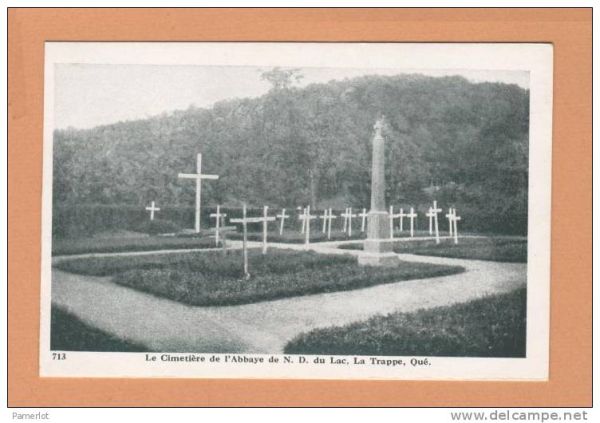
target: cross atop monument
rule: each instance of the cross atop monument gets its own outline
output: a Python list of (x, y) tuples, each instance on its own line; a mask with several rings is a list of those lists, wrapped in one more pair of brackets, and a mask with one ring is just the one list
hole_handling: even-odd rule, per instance
[(219, 178), (219, 175), (207, 174), (202, 174), (202, 154), (197, 154), (196, 173), (191, 174), (181, 173), (177, 174), (179, 178), (190, 179), (194, 179), (196, 182), (196, 190), (195, 213), (195, 232), (198, 233), (200, 232), (200, 216), (201, 194), (201, 179), (208, 179), (215, 180)]

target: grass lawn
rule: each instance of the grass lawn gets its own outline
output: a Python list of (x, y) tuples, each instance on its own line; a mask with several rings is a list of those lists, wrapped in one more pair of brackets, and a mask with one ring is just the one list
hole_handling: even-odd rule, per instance
[[(440, 244), (436, 244), (434, 240), (402, 241), (397, 242), (394, 247), (394, 252), (399, 253), (457, 258), (494, 261), (503, 262), (514, 262), (523, 263), (527, 262), (527, 239), (495, 237), (488, 237), (486, 238), (467, 238), (459, 239), (459, 244), (454, 244), (453, 240), (447, 239), (441, 240)], [(343, 245), (338, 248), (344, 249), (362, 249), (363, 247), (361, 243)]]
[(242, 304), (289, 297), (362, 288), (380, 284), (459, 273), (465, 270), (459, 266), (446, 266), (420, 263), (402, 262), (397, 267), (374, 267), (358, 265), (356, 258), (348, 255), (325, 255), (312, 252), (301, 252), (271, 249), (268, 254), (262, 255), (259, 251), (251, 250), (249, 256), (249, 270), (252, 276), (249, 280), (243, 280), (241, 251), (230, 251), (227, 255), (217, 252), (153, 255), (149, 256), (83, 258), (68, 260), (58, 263), (56, 267), (69, 272), (91, 275), (114, 275), (113, 281), (118, 284), (187, 304), (198, 306), (216, 306)]
[(111, 238), (93, 238), (93, 237), (81, 239), (57, 239), (52, 241), (52, 255), (70, 255), (92, 253), (107, 253), (133, 251), (148, 251), (164, 249), (212, 248), (216, 247), (214, 238), (202, 238), (186, 236), (182, 237), (144, 236), (145, 237)]
[(417, 311), (413, 313), (396, 313), (374, 317), (365, 321), (343, 326), (315, 330), (298, 336), (286, 345), (284, 352), (288, 354), (365, 355), (468, 357), (525, 357), (526, 335), (526, 288), (521, 288), (510, 293), (491, 296), (456, 305)]
[[(315, 242), (334, 241), (349, 240), (356, 239), (358, 240), (366, 238), (366, 233), (362, 233), (359, 231), (354, 231), (351, 237), (344, 232), (334, 232), (332, 231), (330, 240), (327, 238), (327, 234), (320, 231), (311, 231), (310, 240), (311, 243)], [(297, 243), (301, 244), (305, 242), (305, 235), (297, 231), (286, 231), (280, 236), (278, 231), (268, 232), (268, 242), (289, 243)], [(247, 236), (248, 241), (262, 241), (263, 237), (262, 232), (250, 232)], [(227, 239), (234, 240), (243, 240), (243, 233), (232, 233), (227, 235)]]
[(68, 351), (118, 352), (144, 352), (151, 351), (147, 348), (118, 338), (105, 332), (87, 325), (73, 315), (56, 307), (53, 306), (51, 310), (51, 350)]

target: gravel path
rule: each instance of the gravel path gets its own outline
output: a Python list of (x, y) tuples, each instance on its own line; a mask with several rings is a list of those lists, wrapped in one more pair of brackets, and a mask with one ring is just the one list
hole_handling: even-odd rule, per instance
[[(408, 261), (458, 265), (465, 267), (467, 272), (455, 275), (400, 282), (343, 292), (318, 294), (237, 306), (215, 307), (195, 307), (182, 304), (114, 284), (109, 277), (95, 277), (76, 275), (52, 269), (52, 303), (78, 316), (82, 321), (124, 339), (143, 344), (156, 351), (177, 352), (212, 352), (281, 353), (286, 343), (299, 333), (322, 327), (345, 324), (365, 319), (374, 315), (398, 311), (409, 311), (463, 302), (489, 294), (507, 292), (526, 284), (526, 263), (506, 263), (399, 254), (402, 260)], [(341, 250), (336, 247), (343, 242), (311, 244), (311, 250), (326, 253), (359, 255), (363, 252), (356, 250)], [(272, 244), (273, 248), (303, 249), (303, 245), (287, 244)]]

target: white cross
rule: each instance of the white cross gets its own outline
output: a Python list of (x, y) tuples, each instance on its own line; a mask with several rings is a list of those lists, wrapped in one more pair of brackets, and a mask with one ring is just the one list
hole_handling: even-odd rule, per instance
[(343, 223), (343, 230), (342, 230), (344, 233), (347, 232), (348, 216), (348, 208), (346, 208), (344, 212), (340, 216), (344, 218)]
[(398, 218), (399, 216), (400, 224), (400, 232), (403, 232), (403, 218), (407, 216), (404, 212), (402, 207), (397, 215)]
[[(396, 214), (394, 214), (393, 210), (393, 206), (390, 206), (389, 216), (390, 232), (390, 238), (394, 240), (394, 219), (400, 217), (402, 222), (402, 218), (407, 215), (405, 215), (402, 209), (400, 209), (400, 213)], [(401, 231), (402, 229), (402, 223), (401, 224)]]
[(310, 205), (304, 209), (303, 220), (303, 222), (306, 222), (305, 239), (305, 249), (309, 249), (310, 239), (310, 221), (317, 218), (317, 216), (313, 215), (310, 214)]
[(418, 215), (414, 212), (414, 208), (412, 207), (411, 206), (410, 213), (406, 214), (406, 217), (410, 219), (410, 237), (412, 238), (414, 235), (414, 221), (417, 216)]
[(325, 233), (326, 231), (327, 224), (328, 218), (328, 210), (326, 209), (324, 209), (323, 214), (318, 218), (323, 220), (322, 229), (322, 233)]
[[(263, 217), (254, 217), (245, 219), (247, 223), (263, 223), (263, 228), (262, 253), (266, 255), (267, 249), (267, 240), (268, 226), (268, 222), (277, 220), (272, 216), (268, 216), (268, 206), (263, 206)], [(229, 220), (232, 222), (234, 220)]]
[(152, 201), (150, 206), (146, 207), (145, 210), (150, 211), (150, 220), (153, 221), (154, 219), (155, 210), (156, 211), (160, 211), (160, 208), (155, 207), (155, 201)]
[(453, 218), (452, 220), (453, 214), (453, 208), (449, 208), (448, 213), (444, 216), (446, 217), (448, 221), (449, 231), (449, 236), (452, 237), (453, 235)]
[(357, 216), (355, 215), (357, 214), (352, 214), (352, 208), (347, 208), (345, 212), (340, 216), (344, 217), (344, 232), (347, 229), (348, 236), (352, 236), (352, 218)]
[(284, 220), (290, 216), (285, 214), (286, 209), (284, 208), (283, 208), (280, 215), (275, 216), (280, 219), (281, 219), (280, 225), (279, 234), (282, 235), (284, 226)]
[(227, 214), (221, 213), (220, 212), (220, 205), (217, 205), (217, 208), (216, 213), (212, 213), (208, 216), (211, 218), (215, 218), (216, 219), (215, 228), (215, 239), (217, 247), (219, 245), (220, 233), (220, 228), (224, 222), (223, 218), (227, 216)]
[(439, 232), (438, 217), (438, 213), (442, 213), (442, 209), (437, 208), (437, 202), (435, 199), (433, 202), (433, 207), (430, 209), (433, 216), (435, 231), (436, 243), (438, 244), (440, 243)]
[(362, 213), (359, 214), (359, 217), (361, 217), (361, 232), (365, 232), (366, 226), (366, 219), (368, 215), (366, 208), (363, 208)]
[(332, 212), (332, 208), (329, 208), (328, 213), (327, 222), (328, 220), (327, 236), (329, 240), (331, 237), (331, 232), (332, 220), (335, 219), (336, 219), (336, 217)]
[(458, 235), (457, 222), (461, 220), (461, 217), (456, 215), (456, 210), (454, 207), (453, 212), (453, 214), (452, 219), (454, 227), (453, 231), (454, 237), (454, 243), (457, 244), (458, 244)]
[(429, 235), (432, 235), (433, 233), (433, 222), (434, 214), (431, 207), (429, 207), (428, 211), (426, 214), (426, 215), (429, 219)]
[(186, 179), (194, 179), (196, 182), (195, 210), (195, 229), (196, 233), (200, 233), (200, 216), (201, 194), (201, 179), (208, 179), (215, 180), (219, 178), (219, 175), (206, 174), (202, 174), (202, 154), (198, 154), (197, 156), (196, 173), (193, 174), (179, 173), (178, 177)]
[(305, 233), (306, 227), (306, 217), (305, 219), (306, 212), (306, 208), (302, 209), (303, 208), (298, 207), (297, 210), (302, 210), (302, 213), (304, 214), (299, 214), (298, 217), (298, 219), (302, 221), (301, 232), (303, 234)]
[(230, 223), (242, 223), (243, 229), (243, 267), (244, 275), (245, 279), (249, 279), (250, 275), (248, 269), (248, 264), (247, 241), (247, 225), (248, 221), (246, 216), (247, 212), (246, 208), (246, 204), (244, 202), (243, 206), (242, 217), (241, 219), (230, 219)]

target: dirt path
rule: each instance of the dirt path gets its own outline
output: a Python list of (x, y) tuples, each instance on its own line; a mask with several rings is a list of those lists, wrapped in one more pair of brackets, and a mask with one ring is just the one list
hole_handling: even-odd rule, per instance
[[(484, 295), (509, 291), (524, 285), (526, 280), (526, 263), (503, 263), (400, 254), (401, 260), (464, 266), (467, 271), (460, 274), (387, 284), (357, 290), (319, 294), (237, 306), (215, 307), (192, 307), (113, 284), (109, 278), (76, 275), (52, 269), (52, 300), (54, 304), (73, 313), (86, 323), (125, 339), (144, 344), (153, 350), (173, 352), (222, 352), (281, 353), (285, 344), (297, 334), (317, 328), (363, 320), (374, 315), (398, 311), (410, 312), (418, 309), (447, 305), (467, 301)], [(339, 242), (311, 244), (316, 252), (359, 255), (362, 251), (337, 249)], [(273, 244), (273, 248), (304, 249), (300, 244)]]

